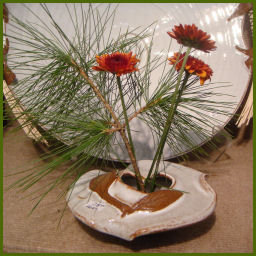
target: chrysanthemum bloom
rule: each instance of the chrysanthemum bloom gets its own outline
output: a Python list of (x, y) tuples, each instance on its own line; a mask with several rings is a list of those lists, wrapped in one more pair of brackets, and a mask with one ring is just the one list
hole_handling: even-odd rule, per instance
[(132, 52), (128, 53), (124, 53), (116, 52), (115, 53), (109, 54), (105, 54), (100, 56), (96, 56), (96, 60), (99, 65), (100, 66), (95, 66), (91, 67), (95, 70), (100, 71), (105, 71), (113, 73), (119, 76), (139, 70), (134, 66), (140, 61), (136, 59), (136, 55), (132, 56)]
[(194, 24), (190, 25), (184, 25), (180, 24), (179, 26), (174, 26), (172, 32), (167, 32), (169, 36), (177, 40), (178, 43), (183, 45), (185, 46), (192, 47), (194, 48), (208, 53), (208, 52), (216, 49), (215, 42), (215, 41), (208, 39), (211, 37), (207, 33), (199, 29)]
[[(185, 66), (185, 71), (192, 75), (195, 75), (199, 77), (200, 79), (200, 84), (203, 85), (206, 80), (210, 79), (213, 73), (212, 69), (206, 64), (203, 61), (189, 55)], [(177, 52), (171, 57), (167, 59), (169, 60), (171, 65), (176, 65), (175, 67), (178, 72), (181, 69), (183, 60), (185, 55), (185, 53), (179, 55), (179, 53)], [(178, 59), (178, 63), (177, 61)]]

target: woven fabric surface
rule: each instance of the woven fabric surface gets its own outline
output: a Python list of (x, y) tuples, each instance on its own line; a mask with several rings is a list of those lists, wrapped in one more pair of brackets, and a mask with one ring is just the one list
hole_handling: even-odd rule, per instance
[[(126, 252), (185, 253), (199, 252), (204, 253), (222, 253), (227, 252), (248, 253), (253, 251), (253, 164), (253, 144), (250, 140), (238, 146), (234, 144), (227, 148), (227, 154), (223, 154), (215, 164), (205, 161), (186, 163), (191, 167), (209, 174), (207, 181), (217, 193), (217, 206), (214, 214), (202, 222), (180, 229), (140, 237), (131, 242), (127, 242), (122, 240), (96, 231), (82, 224), (73, 217), (71, 212), (67, 209), (58, 228), (57, 224), (62, 210), (65, 204), (65, 198), (56, 201), (56, 196), (62, 191), (58, 188), (47, 196), (31, 216), (27, 216), (34, 203), (29, 199), (21, 199), (26, 195), (13, 190), (4, 192), (3, 224), (4, 224), (3, 234), (4, 252), (45, 252), (52, 253), (65, 252), (69, 253), (116, 252), (122, 253)], [(3, 144), (4, 170), (4, 175), (19, 169), (38, 158), (39, 153), (29, 138), (21, 131), (15, 134), (10, 132), (8, 127), (4, 132)], [(55, 174), (51, 175), (45, 180), (40, 181), (33, 190), (38, 189), (63, 170), (58, 170)], [(7, 187), (21, 176), (4, 177), (4, 187)]]

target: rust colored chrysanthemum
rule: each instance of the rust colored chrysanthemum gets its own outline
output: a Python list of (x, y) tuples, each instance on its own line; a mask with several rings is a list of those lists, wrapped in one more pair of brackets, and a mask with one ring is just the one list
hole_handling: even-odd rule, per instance
[(197, 49), (208, 53), (208, 52), (216, 49), (215, 42), (216, 41), (210, 40), (210, 35), (209, 35), (205, 32), (201, 30), (196, 26), (194, 24), (190, 25), (184, 25), (184, 27), (181, 23), (179, 26), (174, 26), (172, 32), (167, 32), (169, 36), (170, 36), (175, 39), (176, 39), (179, 44)]
[(139, 70), (134, 66), (140, 61), (136, 59), (136, 55), (132, 56), (132, 52), (128, 53), (124, 53), (116, 52), (115, 53), (109, 54), (105, 54), (100, 56), (96, 56), (96, 60), (98, 64), (98, 66), (91, 67), (95, 70), (100, 71), (105, 71), (113, 73), (119, 76)]
[[(195, 75), (199, 77), (200, 79), (200, 84), (203, 85), (206, 80), (210, 79), (213, 73), (212, 69), (206, 64), (203, 61), (191, 56), (189, 56), (186, 63), (185, 67), (185, 71), (192, 75)], [(179, 53), (177, 52), (171, 57), (167, 59), (169, 60), (171, 65), (176, 65), (175, 67), (178, 72), (181, 69), (183, 60), (185, 55), (185, 53), (179, 55)], [(177, 61), (178, 59), (178, 63)]]

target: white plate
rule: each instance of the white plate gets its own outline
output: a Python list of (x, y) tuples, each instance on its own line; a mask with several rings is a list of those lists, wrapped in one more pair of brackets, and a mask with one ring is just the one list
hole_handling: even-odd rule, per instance
[[(223, 82), (229, 82), (232, 87), (220, 89), (220, 94), (233, 94), (232, 102), (235, 102), (236, 107), (230, 111), (230, 114), (234, 114), (240, 103), (246, 91), (248, 82), (249, 74), (244, 64), (245, 57), (239, 52), (235, 50), (235, 44), (244, 47), (242, 38), (241, 23), (241, 19), (236, 19), (229, 23), (226, 21), (238, 4), (232, 3), (164, 3), (159, 4), (143, 3), (119, 3), (118, 9), (113, 29), (114, 33), (118, 33), (121, 27), (124, 32), (128, 26), (134, 28), (139, 26), (146, 27), (154, 21), (157, 21), (155, 36), (154, 40), (155, 44), (153, 52), (157, 56), (161, 50), (167, 49), (170, 38), (166, 33), (172, 29), (174, 25), (183, 24), (195, 24), (201, 29), (212, 35), (212, 39), (216, 40), (217, 50), (208, 54), (198, 51), (195, 53), (195, 57), (199, 57), (204, 61), (210, 65), (214, 72), (212, 79), (212, 83)], [(152, 159), (155, 150), (154, 141), (150, 129), (143, 123), (135, 118), (131, 123), (131, 130), (133, 130), (134, 142), (138, 160), (147, 159)], [(71, 39), (73, 34), (73, 29), (66, 10), (64, 4), (52, 3), (47, 4), (54, 16), (57, 22)], [(222, 123), (222, 125), (217, 124), (210, 127), (210, 134), (208, 138), (201, 139), (197, 138), (197, 146), (206, 142), (225, 126), (231, 118), (231, 116), (225, 115), (214, 114), (208, 118), (218, 118)], [(17, 17), (24, 21), (36, 22), (36, 19), (20, 4), (12, 3), (8, 3), (9, 11)], [(188, 146), (182, 146), (177, 153), (170, 148), (164, 147), (164, 159), (172, 158), (181, 155), (190, 150)], [(45, 16), (39, 4), (26, 4), (47, 23)], [(120, 159), (125, 160), (129, 160), (126, 151), (114, 146)], [(156, 71), (153, 75), (151, 93), (156, 86), (158, 77), (158, 73)], [(179, 46), (173, 39), (171, 52), (164, 54), (169, 55), (178, 50)], [(102, 10), (104, 10), (107, 4), (92, 4)], [(220, 96), (219, 100), (231, 100)], [(116, 154), (111, 154), (112, 159), (116, 159)], [(117, 4), (113, 4), (113, 8), (117, 6)], [(23, 78), (18, 75), (18, 79)]]

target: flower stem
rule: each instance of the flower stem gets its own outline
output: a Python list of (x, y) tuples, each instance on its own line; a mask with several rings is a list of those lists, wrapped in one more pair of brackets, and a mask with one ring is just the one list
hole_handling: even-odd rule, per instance
[(175, 112), (179, 103), (179, 100), (183, 89), (186, 84), (189, 77), (189, 75), (186, 75), (184, 79), (181, 87), (180, 88), (180, 84), (185, 67), (191, 48), (189, 47), (186, 52), (178, 78), (174, 93), (172, 99), (171, 105), (168, 114), (167, 120), (164, 127), (162, 136), (161, 136), (159, 144), (157, 148), (157, 150), (154, 157), (148, 174), (144, 185), (145, 186), (145, 188), (148, 183), (152, 173), (154, 169), (154, 172), (153, 179), (151, 183), (151, 191), (153, 191), (155, 183), (155, 179), (158, 172), (159, 165), (162, 155), (163, 151), (171, 125), (174, 117)]
[(115, 77), (117, 78), (117, 83), (118, 87), (121, 100), (122, 107), (125, 121), (125, 123), (127, 131), (129, 142), (131, 146), (133, 154), (135, 155), (134, 147), (131, 134), (129, 123), (127, 112), (125, 104), (124, 99), (122, 88), (120, 77), (120, 76)]
[(187, 73), (186, 72), (185, 77), (179, 91), (179, 93), (176, 100), (174, 108), (174, 112), (173, 110), (172, 113), (171, 119), (168, 123), (168, 124), (166, 123), (167, 130), (165, 134), (163, 131), (163, 142), (164, 140), (162, 147), (161, 146), (158, 156), (159, 154), (156, 164), (155, 171), (153, 177), (151, 181), (151, 192), (154, 190), (156, 178), (158, 171), (161, 158), (163, 150), (166, 140), (167, 137), (170, 130), (172, 121), (179, 102), (184, 89), (190, 75), (191, 74)]
[(115, 124), (118, 129), (126, 147), (129, 156), (134, 169), (138, 186), (141, 191), (144, 191), (144, 183), (143, 183), (141, 175), (138, 168), (135, 156), (133, 153), (131, 146), (123, 128), (114, 112), (112, 108), (101, 93), (100, 91), (90, 78), (87, 75), (83, 69), (72, 59), (71, 58), (71, 62), (73, 66), (77, 69), (80, 74), (88, 83), (93, 90), (96, 95), (104, 105), (111, 115), (114, 120)]
[[(117, 76), (117, 83), (121, 100), (125, 122), (127, 133), (131, 150), (135, 160), (135, 162), (136, 163), (132, 163), (134, 167), (134, 164), (137, 166), (137, 163), (135, 154), (134, 145), (132, 139), (129, 123), (128, 117), (125, 104), (124, 99), (121, 82), (120, 77), (121, 76)], [(139, 181), (140, 179), (143, 184), (140, 173), (138, 172), (137, 174), (135, 171), (136, 176), (136, 180), (138, 189), (140, 189), (141, 186)], [(137, 176), (139, 175), (140, 177)], [(124, 129), (123, 127), (122, 129)], [(144, 188), (143, 189), (144, 191)]]

